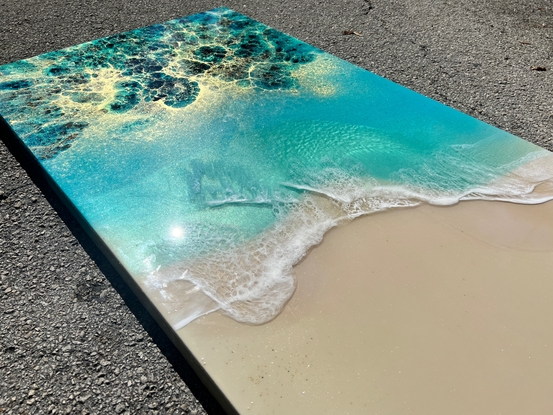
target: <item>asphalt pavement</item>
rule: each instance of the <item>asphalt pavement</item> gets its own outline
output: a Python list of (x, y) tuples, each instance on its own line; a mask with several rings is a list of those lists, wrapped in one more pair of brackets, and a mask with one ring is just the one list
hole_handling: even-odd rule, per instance
[[(222, 3), (206, 0), (178, 1), (168, 0), (148, 1), (60, 0), (0, 0), (0, 65), (105, 36), (191, 14), (224, 5), (314, 45), (326, 51), (553, 151), (553, 5), (550, 0), (329, 0), (229, 1)], [(222, 410), (144, 308), (41, 177), (36, 166), (3, 136), (0, 150), (0, 413), (56, 414), (223, 414)]]

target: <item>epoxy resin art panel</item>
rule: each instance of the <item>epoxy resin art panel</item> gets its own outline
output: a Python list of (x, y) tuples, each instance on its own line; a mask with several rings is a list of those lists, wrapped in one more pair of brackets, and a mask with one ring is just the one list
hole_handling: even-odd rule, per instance
[(293, 267), (334, 226), (366, 214), (425, 203), (446, 205), (470, 198), (535, 203), (551, 199), (551, 195), (533, 190), (551, 175), (539, 167), (550, 153), (500, 130), (411, 91), (226, 8), (221, 8), (79, 45), (0, 67), (0, 114), (176, 330), (202, 315), (217, 310), (242, 323), (263, 324), (278, 315), (295, 290)]

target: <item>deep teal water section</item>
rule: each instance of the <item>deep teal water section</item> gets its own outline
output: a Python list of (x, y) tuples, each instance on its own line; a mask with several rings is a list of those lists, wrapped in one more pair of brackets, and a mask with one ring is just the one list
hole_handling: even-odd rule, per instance
[[(198, 83), (190, 79), (191, 76), (206, 75), (233, 82), (245, 88), (255, 87), (261, 89), (290, 89), (296, 85), (290, 73), (299, 65), (311, 62), (318, 51), (308, 45), (228, 9), (220, 9), (104, 38), (66, 49), (47, 53), (34, 58), (2, 66), (1, 75), (16, 75), (13, 79), (0, 81), (0, 103), (3, 117), (10, 121), (25, 117), (25, 124), (16, 126), (18, 134), (40, 159), (54, 158), (59, 152), (66, 151), (92, 122), (74, 107), (57, 105), (53, 99), (63, 95), (73, 102), (97, 104), (98, 111), (124, 114), (143, 102), (160, 101), (170, 108), (184, 108), (195, 101), (200, 91)], [(118, 71), (119, 79), (113, 86), (116, 93), (108, 97), (87, 88), (98, 76), (97, 71), (103, 69)], [(189, 57), (176, 58), (175, 50), (187, 50)]]
[[(347, 212), (348, 204), (381, 198), (381, 207), (403, 198), (451, 205), (475, 189), (486, 189), (489, 195), (508, 198), (517, 193), (517, 187), (509, 195), (493, 187), (493, 181), (545, 151), (518, 138), (318, 50), (302, 42), (227, 9), (215, 10), (114, 36), (0, 67), (0, 112), (65, 193), (134, 275), (238, 246), (286, 220), (287, 213), (312, 193), (324, 194)], [(384, 196), (378, 188), (394, 185), (394, 196)], [(519, 192), (528, 191), (523, 182)]]

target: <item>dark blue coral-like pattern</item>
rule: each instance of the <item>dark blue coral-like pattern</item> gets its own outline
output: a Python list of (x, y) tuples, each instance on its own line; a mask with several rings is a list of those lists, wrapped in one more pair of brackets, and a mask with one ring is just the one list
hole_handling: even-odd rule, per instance
[[(89, 126), (92, 118), (108, 114), (124, 114), (143, 102), (157, 102), (170, 108), (182, 108), (194, 103), (200, 91), (198, 77), (213, 77), (225, 82), (232, 82), (242, 88), (257, 88), (265, 90), (284, 90), (298, 88), (297, 82), (292, 75), (297, 66), (314, 61), (318, 50), (304, 43), (226, 8), (214, 10), (93, 41), (63, 50), (50, 52), (31, 59), (16, 62), (0, 67), (0, 114), (10, 122), (18, 134), (40, 159), (48, 159), (71, 147), (72, 142)], [(90, 87), (103, 69), (117, 73), (109, 95)]]

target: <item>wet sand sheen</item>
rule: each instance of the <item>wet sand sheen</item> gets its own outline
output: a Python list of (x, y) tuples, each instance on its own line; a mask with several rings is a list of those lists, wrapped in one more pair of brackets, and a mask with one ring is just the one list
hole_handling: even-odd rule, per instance
[(296, 292), (281, 314), (270, 323), (259, 326), (242, 325), (218, 313), (205, 315), (177, 332), (240, 413), (267, 414), (370, 414), (375, 413), (408, 414), (552, 413), (553, 332), (550, 328), (553, 309), (553, 202), (532, 206), (498, 202), (474, 201), (447, 207), (424, 206), (379, 213), (331, 230), (320, 244), (295, 269), (298, 280)]

